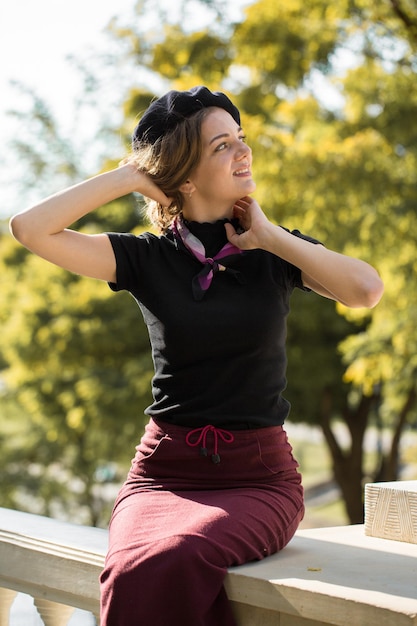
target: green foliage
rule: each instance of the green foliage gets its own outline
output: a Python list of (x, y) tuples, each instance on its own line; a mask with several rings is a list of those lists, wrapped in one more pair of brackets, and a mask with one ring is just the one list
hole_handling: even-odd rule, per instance
[[(152, 372), (148, 337), (134, 301), (127, 294), (113, 295), (106, 285), (68, 274), (32, 255), (27, 255), (24, 264), (20, 258), (22, 249), (8, 238), (5, 242), (2, 272), (8, 279), (3, 281), (1, 314), (3, 333), (7, 336), (2, 355), (8, 365), (4, 375), (9, 397), (14, 397), (23, 415), (31, 418), (30, 441), (26, 441), (25, 448), (33, 467), (46, 467), (42, 480), (52, 488), (59, 476), (58, 485), (65, 486), (67, 475), (72, 476), (74, 467), (82, 486), (80, 500), (86, 507), (87, 522), (105, 523), (101, 512), (87, 511), (91, 501), (94, 475), (100, 465), (120, 461), (125, 466), (131, 452), (125, 449), (137, 441), (143, 426), (143, 410), (150, 401), (150, 380)], [(50, 502), (60, 494), (56, 487), (44, 501)], [(48, 468), (57, 464), (60, 468), (48, 479)], [(38, 490), (38, 483), (31, 482), (31, 488)]]
[(342, 17), (345, 9), (344, 2), (328, 3), (321, 0), (311, 0), (307, 8), (303, 0), (290, 0), (284, 3), (272, 3), (268, 0), (261, 0), (252, 4), (246, 11), (247, 19), (237, 26), (233, 42), (237, 50), (236, 61), (251, 70), (251, 77), (256, 84), (262, 85), (262, 91), (271, 91), (282, 83), (288, 88), (297, 88), (314, 66), (327, 66), (329, 56), (333, 51), (337, 43), (339, 28), (339, 21)]
[(332, 400), (332, 411), (335, 417), (342, 414), (349, 388), (343, 379), (345, 368), (338, 352), (338, 344), (348, 335), (355, 337), (358, 332), (366, 330), (364, 324), (350, 323), (343, 317), (337, 314), (333, 303), (314, 294), (296, 292), (292, 297), (287, 339), (288, 355), (288, 365), (287, 369), (288, 387), (285, 394), (292, 406), (291, 421), (315, 424), (320, 423), (325, 398), (330, 396)]
[(221, 82), (225, 75), (230, 64), (228, 41), (223, 41), (206, 31), (191, 33), (187, 38), (179, 25), (166, 26), (164, 42), (156, 45), (153, 51), (153, 57), (150, 68), (169, 80), (175, 80), (179, 75), (193, 79), (196, 66), (205, 75), (210, 77), (213, 82)]

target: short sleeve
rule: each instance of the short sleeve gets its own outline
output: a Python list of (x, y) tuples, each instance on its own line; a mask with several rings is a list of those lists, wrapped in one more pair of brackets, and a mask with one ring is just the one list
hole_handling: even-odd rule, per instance
[[(303, 285), (300, 268), (297, 267), (287, 262), (288, 279), (292, 286), (300, 289), (307, 292), (311, 291), (309, 288)], [(282, 226), (281, 227), (285, 230), (295, 236), (316, 245), (323, 245), (320, 241), (308, 235), (301, 233), (298, 229), (290, 230)]]
[(139, 287), (141, 279), (141, 268), (144, 268), (150, 254), (153, 241), (158, 238), (150, 233), (144, 233), (138, 236), (131, 233), (107, 233), (115, 255), (116, 263), (116, 283), (108, 283), (110, 288), (114, 291), (126, 290), (131, 291)]

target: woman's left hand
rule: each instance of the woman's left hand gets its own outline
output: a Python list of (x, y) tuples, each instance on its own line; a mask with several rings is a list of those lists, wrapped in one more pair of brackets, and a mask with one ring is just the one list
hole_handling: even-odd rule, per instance
[(252, 197), (246, 196), (236, 202), (233, 208), (233, 217), (238, 219), (241, 226), (245, 232), (238, 233), (232, 224), (228, 223), (225, 225), (229, 242), (243, 250), (262, 248), (262, 242), (266, 234), (267, 229), (272, 225), (267, 218), (258, 203)]

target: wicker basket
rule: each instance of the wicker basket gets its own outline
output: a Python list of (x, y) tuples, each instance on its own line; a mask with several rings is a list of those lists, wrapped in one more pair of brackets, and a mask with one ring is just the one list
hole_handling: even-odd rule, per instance
[(400, 482), (370, 483), (365, 485), (365, 535), (416, 544), (417, 544), (417, 481), (398, 481)]

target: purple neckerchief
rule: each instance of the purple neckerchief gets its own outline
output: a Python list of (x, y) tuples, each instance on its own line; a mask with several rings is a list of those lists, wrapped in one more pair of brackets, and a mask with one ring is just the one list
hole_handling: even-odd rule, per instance
[(192, 285), (193, 295), (196, 300), (201, 300), (210, 286), (214, 276), (219, 271), (227, 271), (233, 274), (238, 281), (243, 284), (244, 280), (240, 273), (217, 262), (220, 259), (237, 255), (244, 252), (229, 242), (228, 241), (214, 257), (207, 257), (204, 246), (200, 240), (194, 235), (190, 231), (185, 224), (183, 218), (180, 214), (175, 219), (172, 225), (172, 229), (175, 236), (179, 239), (195, 258), (203, 264), (202, 270), (193, 278)]

